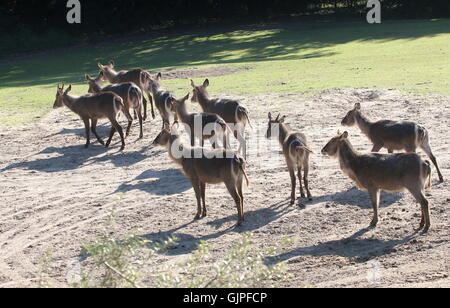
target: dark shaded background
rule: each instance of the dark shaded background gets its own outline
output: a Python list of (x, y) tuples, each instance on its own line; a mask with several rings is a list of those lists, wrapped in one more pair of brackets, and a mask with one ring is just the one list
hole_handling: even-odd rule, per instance
[[(4, 44), (3, 55), (7, 52), (18, 52), (69, 45), (75, 42), (97, 40), (103, 36), (121, 35), (146, 32), (156, 29), (214, 23), (246, 23), (272, 21), (302, 20), (363, 18), (367, 11), (367, 0), (236, 0), (81, 0), (82, 10), (82, 25), (71, 25), (66, 22), (67, 7), (67, 0), (1, 0), (0, 5), (0, 35)], [(383, 11), (383, 18), (435, 18), (450, 17), (450, 0), (381, 0)]]

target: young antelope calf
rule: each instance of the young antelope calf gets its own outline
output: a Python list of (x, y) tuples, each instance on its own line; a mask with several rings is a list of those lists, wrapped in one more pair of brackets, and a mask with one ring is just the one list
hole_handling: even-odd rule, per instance
[[(281, 119), (279, 114), (276, 119), (273, 119), (271, 113), (269, 113), (269, 123), (266, 137), (269, 139), (273, 137), (277, 137), (282, 148), (290, 174), (292, 186), (291, 201), (292, 206), (296, 200), (296, 182), (295, 169), (297, 169), (300, 186), (300, 193), (302, 198), (305, 198), (302, 182), (302, 170), (304, 171), (304, 175), (303, 179), (307, 194), (308, 200), (312, 202), (312, 196), (309, 189), (309, 182), (308, 178), (309, 172), (309, 160), (310, 154), (314, 152), (308, 147), (306, 135), (292, 130), (284, 123), (286, 118), (284, 115)], [(275, 136), (276, 131), (279, 136)]]
[(166, 147), (169, 153), (170, 158), (181, 167), (183, 172), (191, 182), (195, 191), (198, 209), (195, 219), (199, 219), (207, 215), (205, 194), (206, 184), (218, 184), (225, 183), (226, 187), (236, 203), (238, 214), (238, 227), (244, 220), (244, 207), (243, 184), (244, 178), (249, 186), (249, 181), (245, 169), (246, 163), (245, 159), (238, 154), (232, 151), (223, 149), (210, 151), (203, 149), (200, 158), (192, 158), (191, 154), (195, 149), (183, 146), (179, 135), (175, 129), (166, 124), (163, 130), (154, 141), (153, 145), (158, 146)]
[(88, 82), (89, 86), (88, 92), (94, 94), (104, 92), (112, 92), (116, 94), (121, 97), (123, 101), (125, 106), (124, 113), (128, 120), (128, 125), (126, 133), (127, 138), (130, 134), (131, 129), (133, 122), (133, 120), (129, 111), (132, 107), (139, 118), (140, 128), (140, 139), (144, 138), (143, 137), (143, 119), (142, 115), (143, 101), (144, 96), (141, 90), (138, 86), (133, 83), (129, 83), (115, 84), (103, 87), (102, 82), (103, 76), (103, 72), (100, 72), (99, 76), (95, 79), (87, 75), (85, 77)]
[(420, 225), (420, 229), (424, 228), (425, 232), (429, 230), (430, 226), (429, 204), (423, 193), (425, 184), (431, 185), (431, 170), (430, 163), (421, 159), (418, 155), (413, 153), (391, 154), (377, 154), (375, 153), (363, 155), (356, 152), (348, 139), (348, 132), (342, 134), (338, 133), (322, 150), (322, 154), (338, 159), (342, 170), (360, 189), (367, 190), (371, 198), (374, 212), (373, 219), (371, 223), (371, 227), (375, 227), (378, 222), (378, 210), (381, 190), (396, 192), (406, 190), (410, 192), (421, 205), (422, 211), (422, 219)]
[(143, 75), (143, 80), (145, 80), (144, 86), (146, 90), (152, 93), (155, 103), (156, 107), (160, 113), (163, 121), (162, 128), (164, 129), (165, 125), (168, 124), (170, 125), (173, 118), (176, 123), (177, 121), (177, 117), (172, 104), (172, 100), (176, 99), (173, 93), (162, 89), (160, 82), (162, 78), (162, 74), (159, 72), (155, 78), (151, 77), (146, 78), (145, 79)]
[(207, 78), (201, 86), (196, 86), (191, 79), (191, 85), (193, 88), (193, 95), (192, 102), (199, 103), (205, 113), (212, 113), (218, 115), (225, 120), (226, 123), (234, 125), (233, 130), (235, 136), (238, 140), (240, 144), (239, 150), (247, 159), (247, 144), (245, 134), (246, 126), (251, 125), (248, 111), (239, 101), (226, 99), (210, 99), (207, 89), (209, 87), (210, 83)]
[(225, 149), (228, 146), (226, 138), (229, 128), (226, 122), (219, 116), (215, 114), (197, 113), (189, 113), (186, 106), (186, 102), (189, 98), (189, 94), (181, 100), (173, 100), (172, 103), (177, 115), (177, 117), (181, 122), (185, 124), (190, 128), (191, 146), (195, 146), (195, 139), (199, 139), (201, 148), (204, 146), (204, 140), (210, 140), (210, 141), (215, 149), (217, 145), (217, 136), (220, 135), (223, 137), (223, 144)]
[[(72, 88), (70, 85), (65, 92), (64, 90), (64, 84), (61, 88), (58, 86), (55, 102), (53, 108), (55, 109), (66, 106), (72, 111), (80, 116), (85, 125), (87, 142), (85, 147), (88, 148), (90, 144), (90, 130), (95, 135), (99, 143), (108, 147), (116, 131), (118, 131), (120, 135), (122, 143), (121, 152), (125, 147), (125, 143), (123, 131), (117, 120), (118, 114), (125, 109), (122, 99), (117, 95), (111, 92), (107, 92), (98, 94), (93, 94), (77, 97), (68, 95)], [(100, 120), (105, 118), (109, 119), (112, 125), (110, 137), (106, 144), (104, 142), (97, 133), (96, 129), (99, 118)]]
[[(108, 81), (112, 84), (116, 84), (125, 83), (131, 82), (137, 85), (141, 90), (141, 91), (145, 91), (144, 82), (145, 84), (145, 78), (149, 78), (150, 74), (146, 71), (141, 69), (136, 69), (128, 71), (120, 71), (118, 72), (114, 69), (115, 65), (114, 61), (110, 61), (108, 65), (103, 65), (98, 62), (98, 66), (103, 74), (104, 81)], [(147, 101), (144, 96), (143, 100), (144, 112), (143, 120), (145, 121), (147, 118)], [(155, 119), (154, 107), (152, 98), (147, 91), (148, 96), (151, 106), (151, 111), (153, 119)]]
[(440, 182), (444, 182), (444, 179), (439, 168), (437, 161), (431, 149), (428, 131), (424, 127), (412, 122), (400, 122), (385, 120), (376, 122), (372, 122), (362, 114), (361, 108), (361, 104), (357, 103), (354, 109), (348, 112), (342, 123), (343, 126), (353, 126), (356, 124), (366, 136), (370, 139), (374, 146), (373, 147), (372, 152), (378, 152), (383, 148), (387, 148), (391, 154), (396, 150), (405, 150), (409, 153), (416, 153), (417, 148), (421, 148), (428, 156), (436, 167)]

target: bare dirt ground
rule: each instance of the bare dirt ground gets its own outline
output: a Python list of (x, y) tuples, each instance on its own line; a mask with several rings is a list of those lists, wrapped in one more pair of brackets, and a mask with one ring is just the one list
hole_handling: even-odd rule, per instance
[[(52, 249), (53, 263), (52, 270), (56, 286), (66, 286), (66, 276), (80, 252), (80, 243), (92, 241), (101, 234), (112, 208), (116, 206), (118, 232), (123, 235), (138, 234), (156, 240), (168, 235), (176, 235), (182, 241), (166, 255), (161, 255), (159, 262), (178, 260), (193, 251), (200, 240), (206, 240), (214, 246), (213, 258), (223, 256), (242, 232), (252, 231), (257, 246), (276, 242), (287, 236), (296, 239), (276, 260), (289, 262), (289, 271), (296, 277), (285, 287), (296, 287), (306, 284), (318, 287), (450, 287), (450, 196), (449, 192), (450, 180), (450, 97), (428, 96), (402, 94), (394, 90), (347, 89), (325, 91), (313, 97), (294, 95), (241, 97), (250, 110), (255, 128), (252, 132), (248, 172), (253, 184), (246, 191), (246, 224), (235, 229), (236, 216), (235, 207), (224, 186), (208, 186), (209, 217), (199, 221), (192, 221), (196, 211), (194, 194), (188, 182), (162, 150), (149, 148), (161, 125), (159, 119), (145, 123), (145, 140), (137, 141), (137, 126), (124, 152), (119, 152), (118, 138), (109, 151), (94, 143), (90, 149), (84, 150), (83, 124), (66, 110), (54, 111), (42, 120), (24, 127), (7, 128), (0, 132), (3, 145), (0, 150), (0, 287), (35, 287), (40, 269), (39, 261), (48, 248)], [(372, 213), (368, 195), (357, 190), (338, 168), (337, 162), (318, 154), (312, 157), (310, 184), (315, 200), (302, 206), (289, 206), (290, 180), (276, 141), (268, 142), (263, 139), (268, 111), (285, 113), (291, 126), (305, 132), (317, 153), (338, 130), (340, 121), (356, 102), (361, 101), (370, 118), (412, 119), (426, 126), (432, 137), (432, 145), (446, 179), (445, 184), (437, 184), (437, 175), (434, 169), (433, 177), (434, 187), (429, 197), (433, 227), (426, 236), (414, 231), (420, 221), (420, 209), (409, 194), (383, 194), (379, 228), (373, 230), (367, 229)], [(372, 147), (356, 128), (350, 128), (350, 138), (358, 150), (367, 151)], [(107, 134), (107, 122), (100, 130), (103, 135)]]

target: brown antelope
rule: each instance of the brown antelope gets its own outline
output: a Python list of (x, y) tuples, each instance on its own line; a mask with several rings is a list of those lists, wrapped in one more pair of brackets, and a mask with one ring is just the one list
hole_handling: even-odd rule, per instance
[[(103, 73), (104, 81), (108, 81), (112, 84), (116, 84), (132, 82), (138, 86), (144, 93), (145, 90), (144, 85), (145, 79), (150, 78), (150, 74), (146, 71), (141, 69), (136, 69), (129, 71), (120, 71), (118, 72), (114, 70), (115, 65), (114, 61), (110, 61), (108, 65), (103, 65), (98, 62), (98, 66)], [(143, 120), (145, 121), (147, 118), (147, 101), (144, 96), (143, 100), (144, 112)], [(148, 92), (147, 92), (151, 107), (152, 118), (155, 119), (155, 116), (152, 98)]]
[(291, 206), (296, 202), (296, 179), (295, 172), (297, 168), (300, 187), (300, 193), (302, 198), (305, 198), (302, 182), (302, 169), (303, 171), (303, 178), (309, 202), (313, 200), (309, 188), (309, 182), (308, 178), (309, 172), (309, 160), (310, 154), (314, 152), (309, 148), (306, 136), (304, 134), (291, 130), (289, 126), (284, 123), (286, 118), (284, 115), (281, 119), (279, 114), (276, 119), (272, 119), (272, 113), (268, 113), (269, 121), (266, 137), (269, 139), (273, 137), (277, 137), (282, 148), (289, 171), (292, 185), (291, 200)]
[(348, 138), (348, 131), (343, 134), (338, 133), (322, 150), (322, 154), (338, 159), (342, 170), (360, 189), (367, 190), (371, 198), (374, 214), (370, 227), (376, 227), (378, 220), (378, 210), (380, 199), (380, 190), (395, 192), (408, 190), (421, 205), (422, 211), (422, 219), (420, 225), (420, 229), (424, 228), (425, 232), (429, 230), (430, 226), (429, 204), (423, 193), (425, 185), (431, 188), (431, 167), (429, 161), (423, 161), (416, 153), (388, 154), (381, 154), (373, 153), (364, 155), (356, 152)]
[(396, 150), (405, 150), (409, 153), (416, 153), (417, 148), (421, 148), (428, 156), (436, 167), (440, 182), (444, 182), (444, 179), (441, 173), (436, 159), (431, 149), (429, 135), (428, 131), (424, 127), (412, 122), (400, 122), (385, 120), (376, 122), (372, 122), (361, 112), (361, 103), (356, 103), (354, 109), (348, 112), (342, 123), (343, 126), (352, 126), (357, 125), (366, 136), (370, 139), (373, 144), (372, 152), (378, 152), (383, 148), (387, 148), (388, 152), (392, 154)]
[[(90, 144), (90, 130), (95, 135), (99, 143), (108, 147), (116, 131), (119, 132), (122, 143), (121, 152), (125, 147), (125, 143), (123, 131), (117, 120), (118, 114), (125, 109), (122, 98), (111, 92), (106, 92), (98, 94), (91, 94), (78, 97), (68, 95), (72, 88), (71, 85), (64, 91), (64, 84), (61, 88), (58, 86), (55, 102), (53, 108), (56, 109), (65, 106), (75, 113), (79, 115), (85, 124), (87, 142), (85, 147), (88, 148)], [(103, 119), (105, 118), (109, 119), (112, 125), (111, 133), (106, 145), (97, 133), (96, 128), (99, 119)]]
[(223, 99), (210, 99), (207, 89), (209, 87), (210, 83), (207, 78), (201, 86), (196, 86), (194, 82), (191, 79), (191, 85), (193, 88), (193, 94), (192, 101), (200, 104), (205, 113), (213, 113), (218, 115), (224, 119), (227, 124), (233, 124), (233, 131), (240, 144), (239, 150), (247, 159), (247, 144), (245, 136), (245, 131), (247, 124), (251, 126), (248, 110), (239, 102), (235, 100)]
[(173, 93), (162, 89), (160, 82), (162, 78), (162, 74), (158, 73), (156, 77), (152, 77), (144, 79), (145, 81), (144, 86), (147, 92), (152, 93), (155, 103), (156, 107), (160, 113), (163, 121), (162, 128), (164, 128), (166, 124), (171, 124), (172, 119), (177, 123), (177, 116), (173, 106), (172, 101), (176, 98)]
[[(245, 170), (246, 160), (238, 154), (232, 151), (224, 149), (210, 151), (200, 148), (196, 148), (202, 152), (197, 158), (192, 158), (191, 154), (194, 149), (182, 145), (180, 137), (175, 128), (170, 129), (170, 125), (166, 124), (165, 127), (155, 140), (153, 145), (165, 147), (168, 151), (171, 159), (180, 166), (183, 172), (191, 182), (195, 191), (197, 202), (197, 214), (194, 219), (199, 219), (207, 216), (206, 199), (206, 184), (219, 184), (224, 183), (235, 202), (238, 212), (238, 225), (241, 225), (244, 220), (244, 205), (243, 184), (244, 178), (249, 186), (249, 180)], [(181, 152), (175, 152), (181, 149)]]
[[(89, 86), (88, 92), (94, 94), (104, 92), (112, 92), (116, 94), (121, 97), (123, 101), (125, 106), (124, 113), (128, 119), (133, 119), (129, 113), (129, 109), (133, 108), (139, 119), (140, 127), (140, 139), (144, 138), (143, 137), (143, 119), (142, 115), (143, 99), (143, 94), (140, 88), (133, 83), (129, 83), (115, 84), (103, 87), (102, 82), (103, 76), (103, 72), (100, 72), (99, 76), (95, 79), (87, 75), (85, 77), (88, 82)], [(129, 120), (126, 134), (127, 138), (130, 134), (130, 133), (133, 122), (133, 120)]]
[(186, 102), (189, 98), (189, 94), (181, 100), (173, 100), (172, 104), (180, 121), (189, 127), (191, 140), (191, 146), (195, 146), (195, 139), (199, 139), (201, 148), (204, 146), (204, 140), (210, 140), (215, 149), (217, 145), (217, 135), (221, 135), (223, 138), (223, 144), (226, 149), (228, 145), (226, 139), (229, 128), (226, 122), (219, 116), (215, 114), (197, 113), (189, 113), (187, 109)]

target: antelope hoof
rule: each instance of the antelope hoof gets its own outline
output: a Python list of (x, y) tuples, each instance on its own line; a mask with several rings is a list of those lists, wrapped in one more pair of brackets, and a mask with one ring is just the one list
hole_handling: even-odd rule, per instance
[(296, 201), (295, 199), (291, 199), (290, 205), (294, 205)]
[(122, 145), (120, 151), (121, 152), (125, 150), (125, 145)]
[(442, 177), (440, 177), (439, 181), (441, 182), (439, 183), (444, 183), (444, 178)]
[(139, 137), (139, 140), (143, 139), (145, 137), (141, 134)]
[(426, 225), (424, 229), (423, 230), (424, 235), (425, 234), (429, 232), (430, 226), (431, 225)]
[(104, 146), (105, 146), (105, 142), (102, 140), (100, 139), (98, 140), (101, 145)]
[(378, 224), (378, 220), (373, 220), (370, 225), (371, 228), (376, 228)]
[(194, 218), (194, 220), (199, 220), (201, 217), (200, 213), (199, 215), (198, 213)]

